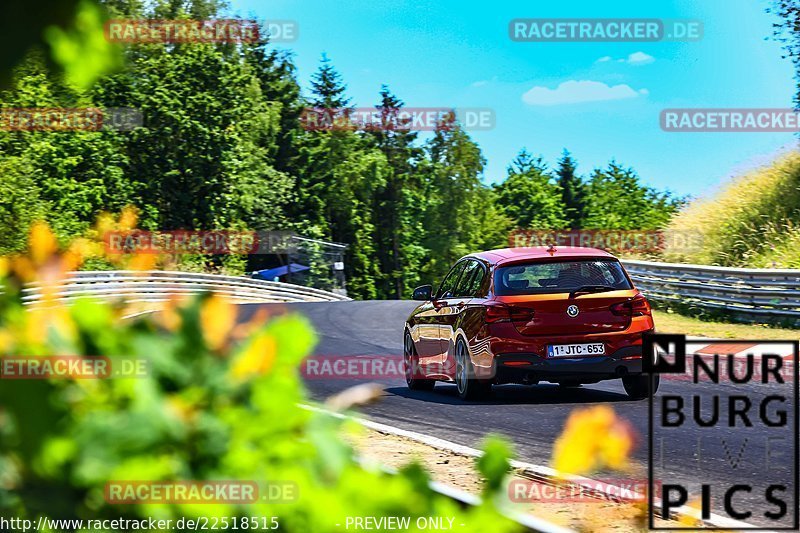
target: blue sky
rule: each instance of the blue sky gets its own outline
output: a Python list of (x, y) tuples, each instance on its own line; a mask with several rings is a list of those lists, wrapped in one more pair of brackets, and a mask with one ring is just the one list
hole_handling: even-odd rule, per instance
[[(791, 107), (794, 85), (791, 61), (782, 58), (781, 44), (770, 38), (775, 17), (767, 12), (768, 0), (664, 0), (648, 3), (637, 1), (512, 1), (478, 2), (471, 0), (428, 2), (393, 0), (354, 0), (346, 3), (327, 0), (232, 0), (232, 9), (239, 15), (261, 19), (295, 19), (300, 31), (296, 41), (279, 45), (294, 51), (300, 81), (305, 91), (324, 51), (344, 78), (355, 106), (375, 106), (380, 88), (384, 83), (410, 107), (488, 107), (496, 110), (496, 125), (493, 130), (469, 132), (487, 159), (484, 182), (504, 180), (507, 166), (522, 147), (554, 164), (564, 147), (569, 149), (579, 162), (579, 172), (585, 174), (613, 159), (635, 169), (646, 183), (682, 194), (705, 195), (731, 176), (761, 163), (797, 143), (791, 133), (689, 133), (661, 132), (658, 115), (663, 108), (700, 107)], [(512, 18), (563, 18), (689, 18), (703, 21), (704, 38), (694, 42), (608, 43), (536, 43), (511, 41), (507, 25)], [(539, 106), (544, 96), (560, 101), (565, 93), (579, 94), (572, 99), (617, 98)]]

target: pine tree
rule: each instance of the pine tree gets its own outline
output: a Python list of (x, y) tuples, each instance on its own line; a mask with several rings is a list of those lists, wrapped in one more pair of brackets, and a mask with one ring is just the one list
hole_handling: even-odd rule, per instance
[(380, 93), (381, 101), (377, 108), (381, 111), (382, 125), (371, 129), (369, 135), (377, 149), (383, 153), (389, 165), (385, 186), (375, 193), (375, 212), (380, 214), (376, 221), (375, 243), (381, 268), (385, 275), (384, 292), (394, 298), (402, 298), (417, 279), (414, 274), (418, 271), (419, 254), (415, 254), (418, 248), (415, 242), (420, 234), (422, 213), (419, 208), (424, 200), (417, 171), (418, 163), (422, 156), (422, 150), (414, 145), (418, 134), (408, 128), (408, 124), (398, 124), (397, 115), (404, 105), (384, 84)]
[(519, 228), (530, 229), (559, 229), (565, 226), (566, 222), (560, 187), (553, 180), (542, 157), (534, 157), (523, 148), (509, 167), (507, 179), (494, 187), (498, 204), (502, 207), (503, 211)]
[[(313, 130), (304, 132), (302, 158), (305, 164), (298, 176), (299, 217), (308, 217), (316, 221), (309, 229), (315, 237), (348, 244), (345, 266), (349, 291), (353, 296), (364, 298), (387, 297), (386, 292), (376, 287), (380, 273), (374, 241), (375, 205), (375, 192), (384, 186), (389, 171), (385, 156), (364, 136), (350, 130), (335, 128), (331, 130)], [(346, 87), (327, 57), (323, 57), (320, 67), (312, 79), (312, 104), (317, 107), (337, 110), (350, 105), (350, 99), (345, 95)]]
[(341, 109), (350, 107), (351, 99), (345, 96), (347, 88), (340, 74), (335, 70), (326, 54), (323, 54), (320, 66), (316, 72), (312, 75), (311, 84), (314, 97), (312, 103), (314, 107), (326, 109)]
[(566, 216), (570, 229), (580, 229), (585, 216), (585, 199), (586, 193), (584, 184), (580, 177), (576, 175), (577, 162), (572, 157), (569, 151), (564, 148), (561, 159), (558, 162), (557, 176), (558, 176), (557, 182), (561, 188), (562, 192), (562, 198)]

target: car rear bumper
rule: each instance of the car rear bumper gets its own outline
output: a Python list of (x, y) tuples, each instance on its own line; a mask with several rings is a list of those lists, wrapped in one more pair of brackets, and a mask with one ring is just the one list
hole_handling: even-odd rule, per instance
[(614, 379), (642, 372), (641, 344), (622, 348), (609, 355), (590, 357), (568, 357), (548, 358), (535, 354), (525, 353), (503, 354), (496, 356), (494, 376), (497, 383), (534, 383), (540, 381), (566, 381), (595, 382), (608, 379)]
[[(534, 383), (540, 381), (576, 381), (588, 383), (609, 379), (614, 379), (642, 372), (642, 333), (652, 331), (652, 318), (647, 320), (635, 320), (627, 331), (602, 334), (546, 337), (526, 337), (512, 334), (490, 337), (487, 350), (482, 354), (473, 351), (473, 362), (478, 377), (484, 376), (498, 383)], [(576, 343), (604, 343), (606, 355), (599, 356), (547, 357), (547, 346), (551, 344), (571, 344)]]

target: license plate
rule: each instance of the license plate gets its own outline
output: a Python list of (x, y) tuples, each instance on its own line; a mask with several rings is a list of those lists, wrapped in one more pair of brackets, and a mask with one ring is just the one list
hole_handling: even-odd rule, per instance
[(553, 345), (548, 345), (547, 350), (548, 358), (559, 357), (586, 356), (605, 355), (605, 345), (602, 343), (591, 343), (589, 344), (575, 344)]

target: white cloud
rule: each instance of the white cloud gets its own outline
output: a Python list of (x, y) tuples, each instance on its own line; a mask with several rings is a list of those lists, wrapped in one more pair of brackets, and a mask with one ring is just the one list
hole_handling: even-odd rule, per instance
[(636, 65), (640, 65), (652, 63), (655, 59), (654, 57), (643, 52), (639, 51), (633, 53), (628, 56), (627, 61), (630, 64)]
[(629, 54), (626, 58), (615, 59), (610, 56), (604, 56), (596, 60), (596, 63), (603, 63), (613, 61), (620, 63), (626, 63), (632, 65), (643, 65), (651, 63), (655, 61), (655, 57), (640, 51)]
[(494, 75), (491, 79), (487, 80), (479, 80), (474, 82), (469, 86), (474, 87), (479, 87), (484, 86), (497, 81), (499, 77), (495, 76)]
[(649, 94), (646, 89), (636, 90), (625, 84), (610, 86), (602, 82), (586, 80), (571, 80), (560, 83), (555, 89), (540, 86), (535, 86), (522, 95), (522, 99), (525, 103), (535, 106), (549, 106), (587, 102), (592, 102), (616, 100), (635, 98)]

